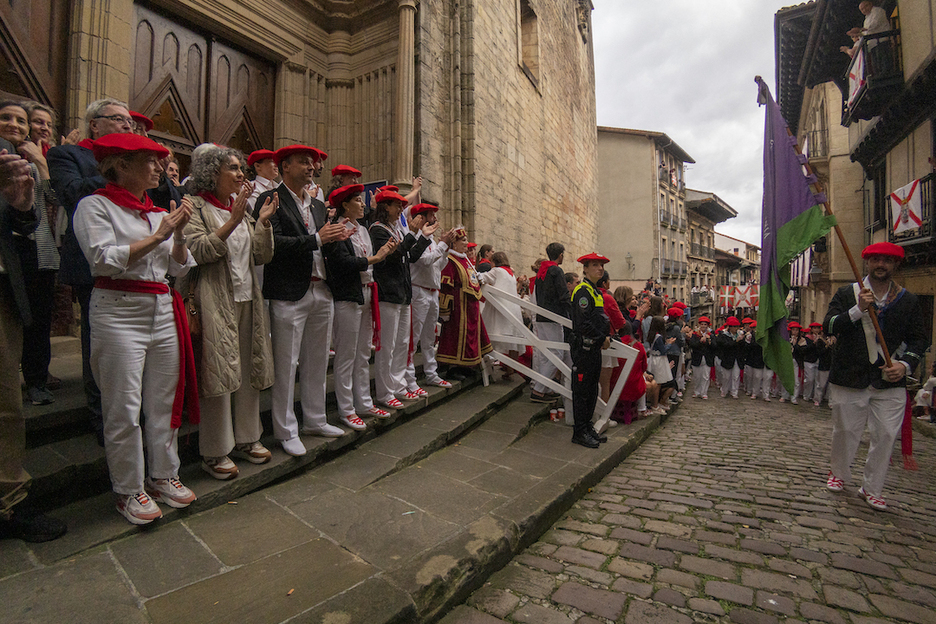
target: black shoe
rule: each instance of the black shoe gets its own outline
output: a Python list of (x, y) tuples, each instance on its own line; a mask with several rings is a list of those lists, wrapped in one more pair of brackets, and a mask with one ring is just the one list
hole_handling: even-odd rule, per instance
[(573, 434), (572, 443), (581, 445), (590, 448), (599, 448), (599, 440), (592, 436), (590, 432), (586, 432), (582, 434)]
[(543, 393), (531, 392), (530, 398), (532, 402), (545, 403), (552, 403), (556, 402), (559, 398), (559, 394), (547, 392)]
[(590, 432), (591, 436), (601, 443), (605, 443), (608, 439), (607, 435), (603, 433), (599, 433), (592, 427)]
[(14, 509), (12, 516), (9, 520), (0, 520), (0, 539), (12, 538), (34, 543), (46, 542), (57, 539), (67, 532), (67, 525), (60, 520), (36, 513)]

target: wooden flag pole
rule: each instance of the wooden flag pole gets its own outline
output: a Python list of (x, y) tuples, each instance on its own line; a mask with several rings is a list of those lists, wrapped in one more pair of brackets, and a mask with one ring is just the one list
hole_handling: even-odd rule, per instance
[[(874, 306), (869, 306), (868, 311), (877, 335), (878, 341), (882, 348), (885, 360), (886, 366), (890, 367), (892, 363), (889, 351), (882, 333)], [(847, 257), (857, 281), (862, 284), (863, 277), (852, 254), (839, 225), (836, 223), (834, 229)], [(826, 200), (823, 204), (827, 215), (834, 216), (827, 196)], [(824, 190), (817, 177), (816, 181), (813, 185), (818, 193), (824, 194)], [(815, 176), (814, 171), (806, 160), (805, 167), (810, 176)], [(801, 149), (798, 142), (793, 145), (798, 155), (802, 155)], [(789, 136), (794, 137), (788, 126), (786, 129)]]

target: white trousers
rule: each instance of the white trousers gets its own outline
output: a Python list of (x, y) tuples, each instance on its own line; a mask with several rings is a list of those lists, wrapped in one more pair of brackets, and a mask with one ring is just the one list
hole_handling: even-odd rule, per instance
[[(143, 492), (146, 467), (152, 479), (177, 478), (180, 465), (177, 446), (177, 430), (171, 428), (172, 407), (178, 382), (180, 355), (170, 293), (157, 295), (93, 289), (90, 306), (91, 338), (90, 361), (93, 373), (101, 391), (104, 428), (105, 452), (114, 492), (125, 495)], [(141, 407), (146, 416), (145, 429), (140, 426)], [(147, 455), (144, 460), (144, 436)]]
[(832, 408), (833, 429), (830, 468), (835, 476), (846, 481), (851, 480), (851, 466), (866, 426), (870, 434), (870, 444), (864, 469), (863, 484), (865, 492), (881, 498), (885, 478), (895, 441), (902, 424), (907, 396), (905, 388), (876, 389), (872, 388), (856, 389), (830, 384), (829, 400)]
[(725, 386), (724, 375), (725, 369), (721, 365), (721, 360), (718, 356), (714, 356), (714, 363), (716, 383), (720, 389)]
[(721, 389), (721, 394), (724, 398), (729, 393), (734, 397), (738, 397), (740, 376), (740, 368), (736, 362), (730, 370), (720, 366), (723, 382)]
[[(436, 342), (435, 329), (439, 314), (439, 291), (429, 290), (413, 284), (411, 309), (413, 340), (415, 341), (414, 348), (418, 345), (423, 357), (424, 377), (429, 381), (438, 381), (440, 378), (437, 371), (438, 367), (436, 359)], [(408, 390), (413, 391), (418, 387), (416, 380), (415, 365), (411, 361), (407, 366), (405, 376), (405, 382)]]
[(792, 397), (785, 387), (780, 384), (781, 392), (781, 397), (788, 400), (797, 399), (801, 396), (801, 390), (800, 367), (797, 361), (793, 360), (793, 369), (795, 382), (794, 391)]
[(755, 369), (749, 365), (744, 365), (744, 390), (746, 394), (750, 394), (754, 391), (755, 383), (755, 372), (754, 374)]
[(365, 302), (362, 306), (355, 302), (339, 301), (334, 303), (335, 315), (335, 325), (333, 372), (334, 386), (339, 412), (342, 416), (352, 416), (358, 413), (365, 414), (374, 406), (370, 392), (370, 375), (368, 363), (371, 351), (370, 343), (372, 336), (370, 288), (364, 287)]
[(805, 400), (812, 400), (815, 392), (817, 379), (818, 367), (818, 361), (813, 363), (808, 362), (804, 362), (804, 377), (802, 391), (802, 395)]
[(385, 404), (396, 396), (405, 394), (407, 390), (405, 377), (408, 355), (410, 331), (410, 305), (380, 302), (381, 322), (381, 349), (375, 354), (376, 382), (376, 400), (380, 403)]
[[(564, 338), (563, 328), (560, 324), (552, 322), (536, 322), (534, 327), (536, 335), (539, 339), (554, 342), (562, 342)], [(534, 370), (549, 379), (553, 379), (558, 368), (538, 349), (534, 349), (533, 366)], [(572, 364), (570, 351), (552, 349), (550, 350), (571, 368)], [(547, 387), (539, 382), (534, 382), (532, 390), (538, 393), (543, 393), (547, 391)], [(567, 415), (572, 411), (567, 409)]]
[(710, 383), (710, 375), (711, 367), (705, 364), (704, 358), (699, 366), (693, 366), (693, 377), (694, 385), (693, 396), (707, 396)]
[(201, 419), (199, 426), (199, 444), (200, 454), (204, 457), (221, 457), (227, 455), (233, 449), (235, 444), (251, 443), (259, 440), (262, 434), (262, 425), (260, 419), (260, 392), (251, 385), (250, 376), (252, 353), (253, 323), (253, 301), (235, 302), (235, 310), (238, 326), (238, 344), (242, 378), (240, 387), (234, 392), (210, 397), (200, 397)]
[(331, 294), (324, 281), (315, 281), (303, 297), (297, 301), (270, 300), (270, 320), (274, 369), (274, 381), (272, 395), (272, 417), (275, 437), (279, 440), (289, 440), (298, 436), (300, 428), (294, 409), (295, 399), (295, 385), (297, 366), (299, 371), (300, 399), (305, 427), (320, 427), (326, 424), (325, 405), (327, 371), (331, 338), (333, 303)]
[(768, 367), (760, 368), (746, 367), (745, 378), (750, 374), (751, 392), (751, 396), (756, 397), (759, 395), (763, 398), (769, 398), (773, 376), (773, 372)]
[(821, 403), (826, 394), (828, 383), (829, 371), (817, 370), (817, 377), (816, 388), (813, 396), (813, 400), (818, 403)]

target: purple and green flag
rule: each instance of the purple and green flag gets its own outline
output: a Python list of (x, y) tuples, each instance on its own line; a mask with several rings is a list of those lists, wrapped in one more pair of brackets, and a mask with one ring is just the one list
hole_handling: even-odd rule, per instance
[(759, 92), (758, 103), (766, 106), (764, 158), (764, 190), (762, 210), (762, 247), (759, 304), (755, 337), (762, 348), (765, 364), (776, 373), (786, 389), (791, 393), (794, 386), (793, 363), (786, 325), (787, 310), (785, 301), (790, 288), (790, 263), (819, 238), (827, 234), (836, 223), (835, 217), (824, 213), (825, 195), (813, 193), (810, 186), (817, 181), (814, 175), (807, 175), (804, 166), (807, 161), (805, 156), (797, 153), (795, 136), (791, 136), (779, 107), (772, 97), (766, 84), (758, 77)]

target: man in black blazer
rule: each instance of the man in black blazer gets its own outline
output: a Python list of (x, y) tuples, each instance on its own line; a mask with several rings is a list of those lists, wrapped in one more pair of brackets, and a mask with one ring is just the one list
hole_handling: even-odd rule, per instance
[[(833, 431), (830, 469), (826, 486), (833, 491), (842, 491), (866, 425), (870, 432), (870, 441), (860, 494), (873, 509), (884, 510), (888, 507), (882, 496), (885, 477), (896, 437), (902, 425), (907, 398), (906, 379), (917, 367), (931, 340), (925, 333), (921, 310), (917, 297), (898, 285), (892, 278), (904, 255), (903, 248), (887, 241), (867, 246), (862, 253), (869, 273), (863, 282), (841, 287), (832, 298), (823, 325), (825, 333), (836, 338), (829, 377), (829, 401), (832, 408)], [(884, 340), (891, 354), (891, 365), (887, 366), (868, 311), (871, 306), (875, 306)]]
[(66, 532), (65, 523), (15, 507), (25, 498), (30, 477), (23, 467), (23, 458), (25, 451), (25, 423), (22, 409), (19, 370), (23, 341), (23, 325), (30, 323), (30, 310), (21, 268), (13, 240), (14, 235), (26, 236), (36, 229), (39, 219), (33, 210), (34, 186), (29, 165), (6, 140), (0, 139), (0, 539), (13, 537), (32, 542), (41, 542), (57, 538)]
[(92, 428), (97, 435), (99, 444), (103, 447), (103, 423), (100, 392), (92, 374), (90, 363), (90, 323), (89, 319), (90, 299), (94, 282), (89, 265), (83, 254), (73, 231), (73, 220), (75, 211), (80, 200), (105, 186), (107, 182), (98, 171), (98, 164), (91, 150), (93, 140), (112, 133), (127, 133), (132, 131), (133, 122), (126, 104), (115, 99), (103, 99), (91, 103), (86, 110), (85, 119), (86, 138), (75, 145), (64, 145), (51, 148), (47, 155), (51, 183), (58, 199), (68, 214), (68, 224), (60, 251), (61, 257), (59, 281), (72, 287), (80, 306), (81, 314), (81, 341), (84, 389)]
[(270, 303), (270, 319), (275, 376), (272, 396), (272, 416), (275, 436), (287, 453), (296, 456), (305, 455), (306, 449), (299, 437), (300, 427), (294, 408), (297, 361), (303, 419), (302, 433), (332, 437), (344, 436), (345, 430), (326, 423), (325, 404), (325, 388), (333, 315), (333, 298), (327, 285), (322, 247), (329, 242), (348, 239), (350, 232), (343, 223), (327, 224), (327, 210), (324, 204), (309, 194), (305, 187), (312, 182), (319, 149), (303, 145), (292, 145), (276, 150), (274, 158), (283, 181), (278, 187), (259, 196), (255, 205), (257, 212), (270, 195), (277, 193), (280, 207), (270, 221), (274, 232), (274, 258), (264, 267), (263, 294)]

